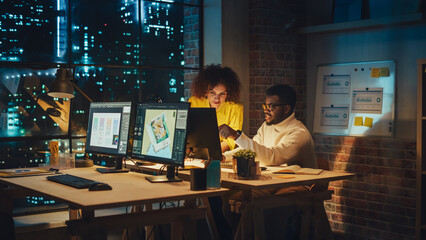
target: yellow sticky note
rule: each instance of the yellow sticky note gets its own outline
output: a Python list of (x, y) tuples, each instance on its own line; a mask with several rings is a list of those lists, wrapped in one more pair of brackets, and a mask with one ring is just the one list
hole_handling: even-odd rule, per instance
[(380, 68), (380, 76), (382, 77), (386, 77), (390, 76), (389, 68), (387, 67), (384, 67)]
[(364, 126), (369, 127), (371, 128), (373, 125), (373, 118), (365, 117), (365, 119)]
[(380, 68), (372, 68), (371, 73), (371, 77), (375, 78), (379, 78), (380, 76)]
[(355, 117), (354, 126), (362, 126), (363, 124), (363, 117)]

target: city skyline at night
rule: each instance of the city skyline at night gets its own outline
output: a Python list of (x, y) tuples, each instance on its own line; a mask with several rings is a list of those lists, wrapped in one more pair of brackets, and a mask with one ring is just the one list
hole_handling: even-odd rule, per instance
[[(69, 122), (72, 136), (85, 136), (86, 120), (88, 101), (77, 92), (75, 99), (62, 101), (58, 104), (59, 99), (47, 99), (47, 93), (59, 65), (70, 67), (74, 74), (74, 80), (81, 89), (95, 101), (129, 101), (140, 102), (155, 97), (170, 102), (185, 101), (184, 94), (185, 45), (184, 40), (184, 5), (176, 4), (172, 1), (145, 1), (131, 0), (109, 1), (35, 0), (31, 2), (20, 0), (0, 0), (0, 61), (13, 63), (14, 67), (0, 66), (0, 137), (53, 136), (68, 135), (68, 125), (59, 122)], [(28, 63), (37, 65), (34, 70)], [(41, 144), (38, 149), (42, 148), (46, 144)], [(190, 68), (195, 67), (192, 62)], [(38, 64), (45, 66), (40, 68)]]

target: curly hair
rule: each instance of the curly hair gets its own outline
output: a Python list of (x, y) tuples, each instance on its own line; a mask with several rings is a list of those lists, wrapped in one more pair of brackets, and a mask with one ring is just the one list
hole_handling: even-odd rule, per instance
[(192, 84), (191, 89), (192, 96), (200, 98), (205, 98), (207, 91), (213, 88), (219, 84), (223, 84), (227, 90), (227, 96), (226, 101), (234, 102), (238, 103), (240, 98), (240, 83), (239, 79), (237, 75), (231, 68), (227, 67), (222, 67), (219, 65), (212, 64), (206, 66), (200, 71), (195, 79)]

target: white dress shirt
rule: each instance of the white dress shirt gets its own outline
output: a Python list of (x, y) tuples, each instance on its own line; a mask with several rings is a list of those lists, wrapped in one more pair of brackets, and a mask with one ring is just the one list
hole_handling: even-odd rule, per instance
[(296, 164), (302, 167), (309, 168), (318, 168), (314, 150), (314, 144), (310, 133), (303, 123), (296, 119), (293, 112), (293, 114), (278, 124), (267, 125), (265, 121), (258, 130), (257, 134), (251, 139), (243, 133), (237, 138), (235, 142), (239, 147), (233, 150), (223, 153), (227, 160), (231, 160), (234, 153), (241, 149), (249, 149), (256, 152), (256, 161), (260, 161), (261, 165), (280, 165), (286, 163), (290, 165)]

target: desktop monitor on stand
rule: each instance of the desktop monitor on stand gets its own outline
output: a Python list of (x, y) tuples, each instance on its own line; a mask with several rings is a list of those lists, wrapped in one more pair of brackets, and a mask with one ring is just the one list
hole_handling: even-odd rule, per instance
[(118, 157), (115, 162), (115, 167), (109, 168), (97, 168), (98, 171), (102, 173), (107, 173), (128, 172), (128, 170), (122, 168), (122, 159), (127, 156), (129, 140), (130, 126), (132, 110), (132, 102), (92, 102), (90, 105), (86, 144), (86, 153), (94, 153)]
[(187, 150), (189, 158), (193, 158), (207, 160), (222, 160), (222, 154), (220, 144), (220, 140), (218, 128), (217, 119), (215, 108), (190, 108), (189, 113), (188, 121), (187, 142)]
[(172, 182), (181, 181), (176, 175), (175, 167), (184, 166), (186, 138), (187, 130), (187, 123), (189, 103), (145, 103), (137, 105), (133, 137), (132, 158), (156, 163), (165, 164), (167, 167), (167, 175), (151, 176), (146, 179), (152, 182)]

